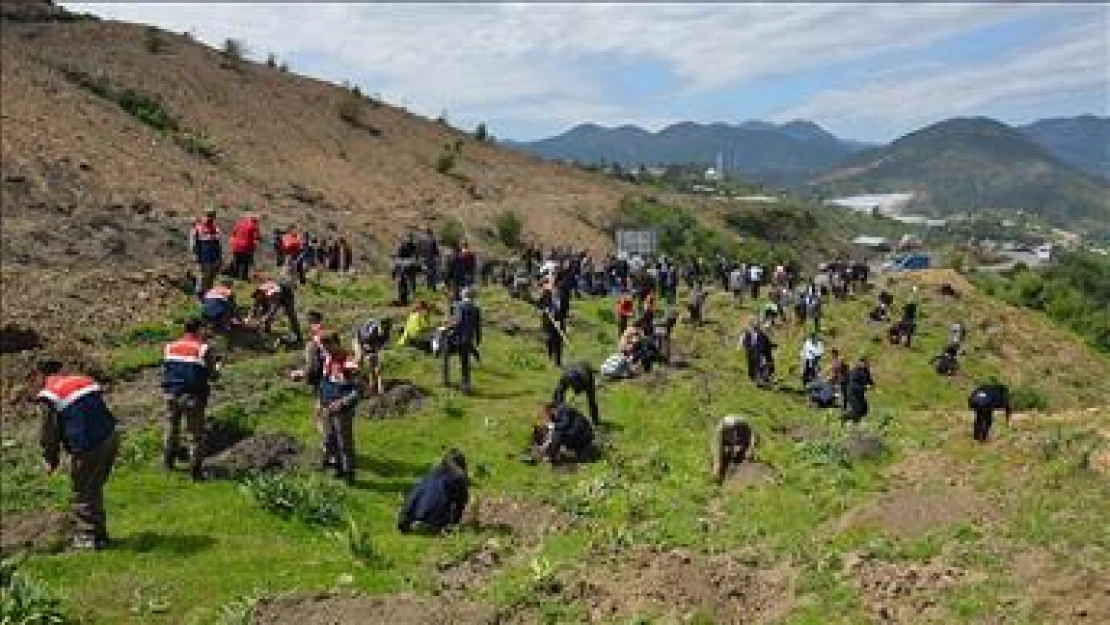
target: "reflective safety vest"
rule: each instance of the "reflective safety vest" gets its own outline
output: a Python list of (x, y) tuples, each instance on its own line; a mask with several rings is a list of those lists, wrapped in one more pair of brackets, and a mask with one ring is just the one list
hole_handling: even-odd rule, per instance
[(208, 345), (194, 335), (188, 335), (168, 344), (164, 349), (162, 389), (167, 393), (176, 395), (185, 394), (204, 394), (208, 392), (210, 374), (206, 360)]
[(115, 428), (115, 420), (104, 401), (101, 387), (91, 378), (86, 376), (68, 375), (55, 375), (47, 377), (43, 389), (38, 393), (37, 398), (48, 403), (59, 415), (64, 446), (70, 453), (90, 451), (98, 446), (111, 435)]
[(293, 232), (287, 232), (281, 236), (280, 243), (281, 252), (286, 255), (295, 255), (301, 252), (303, 245), (302, 237), (299, 233)]
[(194, 225), (194, 241), (196, 258), (198, 262), (207, 264), (221, 262), (222, 252), (220, 239), (221, 235), (219, 228), (215, 223), (201, 220)]

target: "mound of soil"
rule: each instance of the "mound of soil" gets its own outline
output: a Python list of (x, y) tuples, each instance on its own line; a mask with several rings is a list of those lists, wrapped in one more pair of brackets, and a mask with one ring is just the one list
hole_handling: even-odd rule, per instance
[(866, 554), (851, 554), (845, 561), (845, 571), (853, 580), (859, 588), (864, 601), (872, 613), (874, 621), (880, 623), (943, 622), (944, 610), (939, 604), (939, 595), (946, 589), (980, 580), (983, 576), (935, 561), (924, 563), (893, 563), (874, 560)]
[(329, 625), (352, 623), (376, 623), (394, 625), (467, 625), (490, 624), (497, 622), (495, 611), (491, 608), (477, 604), (438, 597), (423, 597), (407, 594), (374, 597), (350, 594), (318, 594), (283, 597), (261, 601), (256, 608), (253, 621), (256, 625)]
[(741, 488), (756, 485), (773, 481), (775, 477), (775, 472), (769, 465), (752, 461), (729, 467), (726, 477), (726, 486), (730, 488)]
[(493, 573), (501, 567), (505, 560), (506, 544), (498, 538), (491, 538), (484, 543), (475, 551), (460, 561), (440, 568), (438, 576), (438, 591), (443, 592), (463, 592), (484, 585), (490, 578)]
[(900, 488), (844, 515), (833, 523), (833, 531), (840, 532), (857, 527), (876, 527), (892, 535), (907, 539), (919, 538), (930, 532), (965, 521), (980, 524), (989, 522), (998, 511), (997, 503), (989, 500), (969, 487), (934, 483)]
[(768, 569), (734, 555), (708, 556), (680, 550), (663, 552), (643, 550), (620, 556), (619, 565), (611, 570), (595, 570), (586, 577), (569, 585), (563, 593), (568, 599), (582, 603), (589, 607), (591, 622), (607, 622), (633, 616), (662, 615), (666, 622), (677, 622), (695, 615), (710, 616), (718, 623), (742, 623), (773, 620), (784, 616), (793, 606), (784, 598), (792, 595), (793, 574), (786, 568)]
[(0, 328), (0, 353), (14, 353), (41, 348), (42, 344), (41, 338), (35, 330), (31, 328), (25, 328), (15, 324), (9, 323)]
[(871, 461), (879, 459), (887, 452), (887, 447), (882, 437), (868, 433), (854, 431), (845, 439), (844, 444), (845, 449), (853, 461)]
[(567, 530), (573, 523), (573, 519), (562, 511), (552, 506), (538, 502), (500, 497), (481, 500), (473, 512), (467, 512), (474, 514), (473, 520), (479, 530), (499, 531), (509, 533), (524, 544), (535, 544), (547, 534)]
[(425, 392), (412, 384), (404, 383), (399, 383), (388, 388), (383, 395), (374, 398), (369, 402), (368, 415), (374, 419), (399, 418), (420, 410), (427, 396)]
[(304, 461), (302, 445), (295, 439), (286, 434), (262, 434), (243, 439), (216, 455), (206, 459), (204, 465), (208, 473), (215, 477), (233, 478), (247, 474), (262, 472), (288, 471), (302, 466)]
[(6, 513), (0, 517), (0, 555), (6, 557), (19, 552), (58, 553), (65, 549), (71, 537), (73, 526), (71, 518), (66, 512), (57, 510), (37, 510), (28, 512)]
[(1017, 585), (1028, 592), (1026, 599), (1032, 602), (1033, 612), (1048, 622), (1071, 623), (1110, 623), (1110, 571), (1098, 569), (1097, 563), (1088, 563), (1085, 570), (1073, 570), (1062, 565), (1060, 559), (1045, 550), (1026, 550), (1015, 558), (1010, 569)]

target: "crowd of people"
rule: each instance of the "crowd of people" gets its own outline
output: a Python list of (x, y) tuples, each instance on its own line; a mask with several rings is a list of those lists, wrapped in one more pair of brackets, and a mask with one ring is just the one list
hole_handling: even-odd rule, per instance
[[(442, 385), (449, 388), (455, 361), (459, 367), (459, 392), (472, 393), (471, 363), (480, 361), (483, 323), (476, 287), (501, 285), (510, 296), (534, 305), (548, 356), (561, 372), (550, 398), (543, 400), (524, 460), (531, 462), (582, 462), (596, 456), (595, 430), (602, 422), (598, 400), (598, 379), (617, 380), (673, 362), (672, 336), (680, 320), (679, 283), (686, 282), (688, 296), (681, 306), (693, 331), (706, 323), (705, 306), (713, 286), (738, 303), (749, 297), (757, 312), (739, 337), (751, 383), (762, 390), (777, 386), (774, 333), (791, 322), (806, 333), (800, 352), (801, 385), (814, 406), (840, 408), (844, 421), (858, 423), (869, 414), (868, 391), (876, 384), (866, 355), (852, 363), (834, 346), (827, 369), (821, 325), (826, 303), (869, 294), (867, 265), (844, 263), (823, 264), (811, 278), (789, 263), (770, 266), (724, 258), (678, 260), (613, 253), (597, 263), (582, 250), (528, 246), (515, 259), (480, 261), (464, 240), (444, 248), (430, 229), (405, 236), (394, 254), (391, 275), (396, 287), (396, 306), (411, 307), (395, 344), (442, 359)], [(316, 399), (313, 417), (320, 437), (322, 469), (351, 484), (356, 474), (354, 425), (361, 400), (382, 393), (381, 356), (393, 341), (390, 318), (370, 317), (345, 336), (327, 325), (320, 311), (306, 311), (307, 333), (302, 333), (296, 290), (314, 268), (350, 272), (352, 252), (344, 238), (320, 239), (294, 228), (274, 229), (275, 272), (271, 277), (256, 271), (255, 257), (261, 236), (259, 216), (246, 214), (231, 230), (227, 259), (215, 211), (208, 211), (192, 228), (189, 241), (196, 267), (197, 316), (184, 321), (181, 337), (164, 346), (161, 389), (164, 399), (163, 465), (170, 472), (184, 456), (193, 480), (204, 480), (206, 411), (222, 360), (206, 337), (238, 328), (269, 336), (280, 313), (287, 327), (283, 343), (304, 346), (304, 365), (292, 375), (310, 388)], [(109, 542), (102, 492), (120, 444), (115, 421), (98, 384), (87, 376), (65, 373), (61, 362), (47, 359), (38, 366), (37, 397), (44, 410), (43, 451), (48, 472), (57, 469), (60, 448), (70, 452), (77, 548), (103, 549)], [(468, 500), (467, 464), (463, 452), (453, 449), (410, 493), (399, 515), (398, 529), (438, 531), (458, 523)], [(611, 298), (616, 339), (613, 353), (596, 367), (589, 362), (562, 363), (574, 300), (583, 298)], [(731, 465), (751, 459), (757, 437), (750, 423), (735, 414), (722, 419), (714, 433), (713, 475), (722, 480)], [(969, 395), (975, 441), (987, 441), (994, 411), (1010, 412), (1009, 392), (1003, 384), (982, 384)], [(887, 333), (892, 344), (910, 347), (920, 313), (916, 286)], [(939, 374), (954, 375), (967, 330), (956, 320), (944, 352), (934, 359)], [(882, 289), (867, 320), (889, 324), (894, 296)], [(448, 311), (442, 320), (433, 320), (428, 300), (413, 300), (422, 288), (433, 298), (442, 293)], [(251, 303), (241, 310), (234, 297), (235, 280), (251, 285)], [(585, 396), (588, 417), (567, 401), (570, 394)]]

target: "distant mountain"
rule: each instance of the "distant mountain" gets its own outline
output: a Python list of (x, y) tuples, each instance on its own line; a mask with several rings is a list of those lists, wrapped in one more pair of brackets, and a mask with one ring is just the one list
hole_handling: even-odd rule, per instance
[(1018, 128), (1022, 132), (1064, 162), (1091, 174), (1110, 179), (1110, 117), (1097, 117), (1090, 114), (1076, 117), (1045, 119)]
[(862, 148), (861, 144), (841, 140), (813, 122), (794, 121), (778, 125), (761, 121), (751, 121), (736, 125), (720, 123), (704, 124), (685, 122), (675, 124), (654, 133), (635, 126), (607, 128), (593, 124), (579, 125), (557, 136), (537, 141), (512, 144), (518, 148), (546, 158), (576, 160), (582, 162), (616, 162), (627, 167), (696, 162), (715, 164), (720, 156), (726, 171), (760, 179), (780, 180), (793, 177), (804, 179), (812, 173), (829, 167)]
[(810, 182), (823, 196), (869, 193), (913, 192), (916, 196), (908, 210), (939, 215), (976, 212), (983, 210), (1022, 211), (1037, 215), (1055, 224), (1071, 226), (1096, 226), (1110, 221), (1110, 183), (1073, 168), (1036, 143), (1020, 130), (988, 118), (957, 118), (938, 123), (904, 136), (887, 146), (860, 152)]

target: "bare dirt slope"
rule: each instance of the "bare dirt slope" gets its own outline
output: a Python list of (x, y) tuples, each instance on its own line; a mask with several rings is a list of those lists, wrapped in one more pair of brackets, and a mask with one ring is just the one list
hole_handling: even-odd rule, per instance
[[(599, 228), (626, 190), (614, 182), (477, 141), (451, 128), (367, 98), (354, 98), (361, 121), (357, 126), (340, 119), (339, 108), (353, 97), (347, 89), (246, 61), (234, 67), (220, 53), (179, 34), (158, 32), (161, 49), (152, 53), (144, 25), (76, 19), (40, 2), (4, 2), (2, 28), (2, 160), (4, 321), (30, 326), (45, 334), (119, 323), (154, 306), (184, 270), (186, 231), (195, 214), (210, 205), (250, 203), (264, 214), (266, 229), (295, 222), (325, 234), (342, 233), (356, 239), (356, 256), (366, 260), (386, 255), (405, 228), (435, 224), (451, 214), (462, 219), (478, 247), (495, 214), (513, 208), (524, 218), (526, 235), (548, 242), (572, 242), (599, 251), (608, 241)], [(117, 93), (127, 89), (159, 98), (178, 123), (178, 133), (158, 131), (80, 82), (80, 75), (101, 82)], [(462, 157), (451, 176), (435, 169), (445, 144), (462, 140)], [(182, 137), (192, 137), (216, 149), (214, 156), (198, 155), (183, 147)], [(219, 217), (226, 230), (238, 212), (228, 208)], [(112, 273), (122, 273), (125, 280), (107, 281)]]

